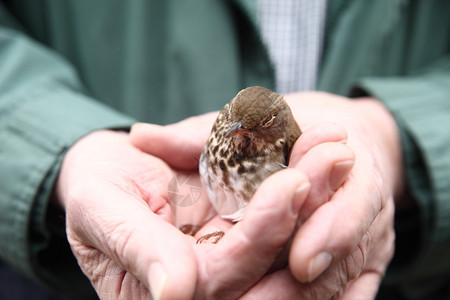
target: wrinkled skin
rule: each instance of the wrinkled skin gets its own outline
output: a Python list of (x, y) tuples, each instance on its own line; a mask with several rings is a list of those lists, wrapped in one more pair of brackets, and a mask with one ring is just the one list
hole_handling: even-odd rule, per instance
[[(306, 176), (297, 170), (286, 170), (289, 180), (284, 183), (283, 191), (271, 188), (272, 185), (280, 185), (278, 176), (273, 176), (260, 190), (247, 214), (246, 221), (234, 226), (220, 218), (214, 218), (206, 198), (200, 199), (197, 205), (179, 213), (179, 207), (169, 205), (167, 194), (168, 181), (176, 174), (169, 166), (159, 159), (143, 153), (130, 144), (126, 133), (101, 131), (87, 136), (71, 149), (65, 160), (58, 183), (58, 195), (66, 210), (67, 220), (67, 235), (73, 251), (82, 269), (102, 299), (150, 299), (150, 292), (157, 298), (171, 299), (212, 298), (219, 295), (235, 299), (262, 277), (288, 238), (295, 225), (298, 211), (308, 192), (309, 186)], [(189, 222), (204, 222), (213, 217), (198, 233), (208, 232), (214, 228), (226, 229), (227, 233), (218, 245), (196, 245), (196, 238), (183, 234), (175, 225), (179, 219)], [(277, 228), (266, 224), (266, 219), (278, 223)], [(295, 193), (305, 183), (307, 187)]]
[[(164, 127), (147, 124), (134, 125), (129, 137), (126, 133), (102, 131), (88, 135), (71, 148), (64, 161), (57, 187), (58, 200), (66, 210), (68, 239), (79, 263), (101, 297), (107, 299), (144, 299), (153, 297), (168, 299), (213, 298), (231, 299), (239, 297), (259, 299), (269, 296), (292, 299), (324, 299), (336, 297), (369, 299), (374, 297), (393, 252), (393, 195), (401, 195), (402, 185), (400, 147), (395, 124), (387, 111), (378, 102), (368, 99), (353, 102), (329, 94), (307, 93), (286, 96), (303, 133), (293, 148), (289, 168), (271, 176), (262, 184), (250, 202), (243, 220), (233, 225), (215, 215), (204, 195), (191, 207), (171, 206), (167, 193), (168, 182), (177, 174), (191, 175), (198, 181), (197, 167), (199, 156), (215, 117), (214, 113), (188, 119), (182, 122)], [(195, 244), (196, 237), (221, 229), (227, 233), (218, 244)], [(176, 227), (187, 222), (203, 226), (195, 237), (184, 235)], [(288, 266), (267, 274), (277, 257), (288, 261)], [(315, 260), (318, 253), (329, 253)]]

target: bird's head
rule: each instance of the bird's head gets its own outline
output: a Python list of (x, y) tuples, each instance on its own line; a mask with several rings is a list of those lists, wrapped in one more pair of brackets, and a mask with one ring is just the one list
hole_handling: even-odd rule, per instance
[(292, 115), (290, 108), (282, 96), (266, 88), (257, 86), (253, 86), (240, 91), (230, 103), (227, 117), (228, 129), (225, 134), (225, 137), (231, 139), (236, 144), (237, 148), (243, 148), (248, 147), (257, 149), (261, 149), (265, 145), (273, 145), (282, 139), (288, 139), (291, 133), (298, 136), (300, 135), (300, 130)]

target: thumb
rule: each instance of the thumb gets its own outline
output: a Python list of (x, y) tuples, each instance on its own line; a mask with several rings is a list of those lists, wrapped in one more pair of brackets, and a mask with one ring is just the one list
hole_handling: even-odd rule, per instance
[[(148, 206), (141, 201), (136, 201), (134, 197), (118, 189), (108, 189), (104, 186), (99, 188), (96, 194), (90, 196), (96, 200), (94, 205), (89, 204), (90, 200), (78, 202), (76, 206), (68, 207), (67, 219), (68, 235), (73, 251), (82, 269), (94, 285), (99, 295), (110, 295), (112, 286), (101, 282), (118, 282), (116, 286), (120, 286), (119, 293), (127, 294), (127, 288), (135, 288), (134, 284), (130, 284), (128, 275), (121, 278), (109, 278), (108, 274), (114, 273), (114, 265), (130, 274), (149, 289), (154, 299), (190, 299), (194, 293), (197, 276), (197, 270), (196, 257), (190, 242), (177, 228), (152, 212)], [(86, 249), (96, 249), (104, 254), (97, 259), (92, 257)], [(108, 263), (108, 258), (116, 264)]]

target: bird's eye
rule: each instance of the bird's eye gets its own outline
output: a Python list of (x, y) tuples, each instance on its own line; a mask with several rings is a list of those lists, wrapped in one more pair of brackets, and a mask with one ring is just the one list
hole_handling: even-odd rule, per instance
[(263, 127), (261, 128), (270, 128), (268, 127), (272, 126), (273, 123), (276, 117), (276, 115), (272, 115), (272, 116), (264, 121), (261, 126)]

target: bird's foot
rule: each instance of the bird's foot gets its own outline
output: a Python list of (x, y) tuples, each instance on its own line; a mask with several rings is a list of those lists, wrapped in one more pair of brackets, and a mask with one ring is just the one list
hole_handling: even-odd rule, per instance
[(207, 234), (202, 236), (197, 240), (196, 244), (208, 243), (217, 244), (224, 235), (224, 232), (222, 231), (215, 231), (215, 232)]
[(185, 234), (193, 236), (199, 231), (200, 227), (201, 226), (189, 224), (184, 224), (179, 227), (179, 230), (183, 232)]

